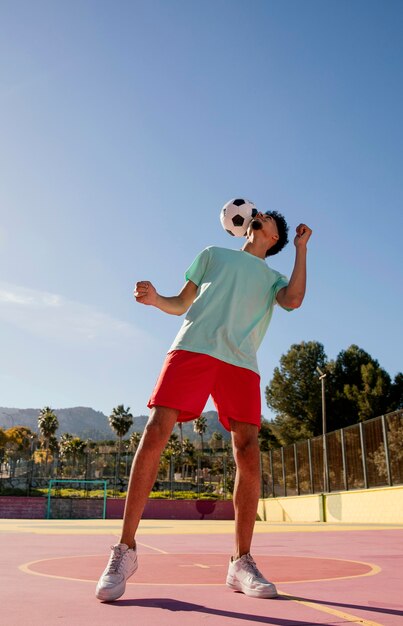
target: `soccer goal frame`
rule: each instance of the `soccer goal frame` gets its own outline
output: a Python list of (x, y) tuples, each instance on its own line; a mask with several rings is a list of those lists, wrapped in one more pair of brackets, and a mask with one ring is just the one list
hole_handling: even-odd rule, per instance
[[(47, 506), (46, 519), (51, 519), (51, 509), (52, 489), (54, 489), (56, 484), (68, 484), (87, 485), (89, 484), (94, 485), (96, 484), (103, 485), (103, 493), (102, 500), (103, 498), (102, 513), (102, 519), (106, 519), (106, 512), (107, 490), (107, 480), (97, 480), (63, 479), (50, 479), (49, 481), (47, 499)], [(83, 496), (78, 496), (77, 499), (81, 497)]]

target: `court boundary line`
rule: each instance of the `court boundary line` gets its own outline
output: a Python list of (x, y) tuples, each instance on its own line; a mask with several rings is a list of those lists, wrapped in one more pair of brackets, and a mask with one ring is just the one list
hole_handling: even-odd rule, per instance
[[(277, 585), (310, 583), (315, 582), (326, 582), (356, 579), (376, 575), (382, 571), (382, 568), (376, 564), (367, 562), (348, 559), (298, 556), (300, 557), (291, 557), (295, 559), (304, 558), (320, 560), (328, 560), (365, 565), (370, 568), (370, 571), (360, 574), (354, 574), (346, 576), (286, 581), (275, 581)], [(19, 570), (26, 574), (65, 580), (96, 583), (98, 580), (75, 578), (53, 574), (49, 574), (32, 570), (30, 566), (47, 561), (55, 561), (63, 559), (76, 559), (101, 556), (99, 553), (93, 554), (69, 556), (61, 556), (44, 559), (39, 559), (22, 564), (18, 566)], [(132, 582), (129, 580), (127, 584), (142, 586), (172, 586), (176, 587), (189, 586), (220, 586), (225, 583), (158, 583)], [(192, 555), (196, 556), (205, 555), (212, 555), (221, 556), (222, 553), (211, 552), (207, 553), (170, 553), (159, 550), (145, 544), (139, 544), (159, 552), (164, 556), (187, 556)], [(289, 557), (292, 555), (275, 555), (277, 557)], [(270, 558), (274, 555), (260, 555)], [(160, 556), (155, 554), (145, 556)]]
[[(279, 590), (279, 598), (305, 606), (313, 610), (328, 614), (345, 620), (351, 623), (363, 626), (383, 626), (382, 624), (324, 605), (313, 602), (288, 594), (283, 591)], [(296, 581), (276, 581), (276, 585), (299, 584), (317, 582), (327, 582), (339, 580), (357, 579), (378, 574), (382, 569), (376, 564), (360, 561), (348, 559), (335, 558), (325, 558), (328, 560), (366, 565), (371, 571), (360, 574), (346, 576)], [(19, 570), (29, 575), (34, 575), (61, 580), (68, 580), (74, 582), (82, 582), (96, 584), (97, 580), (82, 579), (37, 572), (29, 568), (34, 564), (49, 561), (64, 559), (73, 559), (91, 557), (100, 557), (99, 553), (89, 555), (81, 555), (62, 557), (53, 557), (49, 559), (42, 559), (29, 562), (18, 566)], [(146, 583), (130, 581), (126, 584), (141, 587), (225, 587), (225, 582), (219, 583)], [(152, 554), (146, 556), (156, 556), (160, 555), (175, 556), (189, 555), (194, 553), (169, 553), (158, 548), (138, 542), (139, 545), (153, 550), (159, 554)], [(294, 559), (303, 558), (324, 560), (324, 557), (307, 557), (299, 556)], [(221, 556), (223, 553), (212, 552), (207, 553), (196, 553), (195, 556), (202, 554), (217, 555)], [(285, 556), (289, 557), (292, 555), (274, 555), (277, 557)]]
[[(279, 592), (282, 598), (288, 601), (294, 602), (306, 606), (315, 610), (339, 617), (348, 621), (351, 623), (360, 624), (363, 626), (384, 626), (384, 625), (365, 618), (334, 609), (325, 605), (320, 604), (299, 598), (295, 596), (292, 596), (283, 592)], [(370, 611), (370, 607), (368, 610)]]
[[(279, 598), (302, 605), (317, 611), (326, 613), (344, 619), (351, 623), (360, 624), (363, 626), (383, 626), (382, 624), (335, 609), (328, 606), (305, 600), (291, 595), (279, 590)], [(56, 557), (53, 559), (47, 559), (34, 561), (19, 566), (18, 569), (26, 574), (61, 580), (65, 580), (95, 584), (97, 580), (80, 579), (41, 573), (29, 569), (29, 565), (47, 560), (57, 560), (61, 557)], [(128, 581), (128, 584), (144, 587), (213, 587), (226, 587), (225, 583), (137, 583)], [(311, 582), (326, 582), (329, 580), (338, 580), (337, 579), (322, 579), (309, 581), (290, 581), (288, 584)], [(360, 578), (371, 574), (366, 572), (366, 574), (341, 578), (339, 579), (356, 578)], [(88, 556), (99, 556), (97, 555), (83, 555), (83, 557)], [(76, 557), (64, 557), (67, 558), (78, 558)], [(287, 584), (283, 582), (278, 584)]]

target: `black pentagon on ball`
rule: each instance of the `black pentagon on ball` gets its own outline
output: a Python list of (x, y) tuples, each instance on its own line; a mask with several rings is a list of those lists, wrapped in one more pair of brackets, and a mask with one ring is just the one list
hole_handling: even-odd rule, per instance
[(234, 233), (233, 234), (230, 230), (226, 229), (226, 232), (232, 236), (235, 236)]
[(233, 202), (234, 205), (236, 206), (240, 206), (244, 204), (245, 204), (245, 200), (243, 199), (235, 199)]
[(243, 225), (245, 220), (244, 221), (244, 217), (238, 214), (232, 218), (233, 225), (237, 227)]

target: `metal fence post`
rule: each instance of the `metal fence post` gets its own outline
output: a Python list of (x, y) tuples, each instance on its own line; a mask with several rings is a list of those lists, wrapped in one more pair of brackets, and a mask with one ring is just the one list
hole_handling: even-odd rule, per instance
[(281, 447), (281, 454), (282, 468), (283, 484), (284, 494), (285, 498), (287, 496), (286, 481), (286, 471), (284, 457), (284, 447)]
[(263, 454), (264, 453), (260, 452), (260, 461), (261, 479), (261, 498), (263, 499), (265, 498), (264, 479), (263, 460)]
[(360, 442), (361, 446), (362, 458), (363, 471), (364, 481), (364, 485), (367, 490), (368, 488), (368, 477), (367, 472), (366, 457), (365, 436), (362, 422), (360, 422), (359, 425)]
[(199, 496), (200, 494), (200, 483), (201, 475), (200, 477), (201, 471), (201, 459), (199, 455), (197, 458), (197, 492)]
[(300, 495), (299, 479), (298, 472), (298, 461), (297, 448), (297, 444), (295, 443), (293, 444), (294, 450), (294, 461), (295, 471), (296, 483), (296, 487), (297, 495)]
[(170, 497), (173, 498), (173, 458), (171, 455), (169, 458), (169, 472), (170, 492)]
[(383, 437), (384, 446), (385, 454), (385, 458), (387, 477), (388, 486), (392, 486), (393, 482), (390, 463), (390, 459), (389, 444), (388, 440), (386, 420), (385, 415), (382, 415), (381, 418)]
[(113, 492), (113, 496), (116, 496), (117, 492), (117, 471), (118, 473), (117, 466), (117, 453), (115, 452), (113, 457), (114, 459), (114, 475)]
[(348, 475), (346, 451), (346, 446), (344, 433), (344, 429), (341, 429), (341, 449), (342, 457), (343, 475), (344, 487), (347, 492), (348, 489)]
[(88, 480), (90, 476), (90, 452), (87, 451), (85, 454), (85, 479)]
[(312, 465), (312, 454), (311, 443), (311, 439), (308, 439), (308, 454), (309, 466), (310, 484), (311, 492), (313, 495), (314, 491), (313, 468)]
[(274, 471), (272, 454), (272, 450), (270, 448), (269, 453), (269, 463), (271, 479), (272, 491), (272, 497), (275, 497), (275, 493), (274, 476)]
[(324, 483), (323, 487), (325, 492), (330, 492), (329, 477), (328, 457), (327, 448), (327, 435), (325, 432), (322, 437), (323, 437), (323, 453), (324, 475)]

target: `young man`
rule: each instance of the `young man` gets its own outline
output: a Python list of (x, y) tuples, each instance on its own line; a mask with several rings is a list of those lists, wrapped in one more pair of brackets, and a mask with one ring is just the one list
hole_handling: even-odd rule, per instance
[(127, 579), (137, 570), (135, 534), (146, 502), (156, 478), (161, 454), (176, 422), (197, 418), (203, 410), (209, 395), (213, 398), (221, 422), (231, 433), (236, 469), (236, 475), (233, 498), (235, 513), (235, 549), (230, 561), (226, 583), (229, 587), (254, 597), (272, 598), (278, 595), (275, 586), (260, 573), (250, 553), (251, 544), (260, 490), (260, 470), (258, 436), (261, 415), (260, 396), (260, 380), (256, 358), (256, 352), (268, 327), (275, 303), (288, 310), (299, 308), (305, 295), (307, 243), (313, 231), (303, 223), (297, 227), (294, 242), (296, 249), (295, 263), (290, 281), (266, 265), (265, 258), (279, 252), (288, 241), (288, 228), (283, 216), (275, 212), (257, 213), (248, 228), (246, 243), (240, 251), (211, 247), (201, 252), (186, 273), (186, 284), (177, 296), (162, 297), (149, 281), (136, 283), (134, 294), (136, 301), (142, 304), (154, 306), (169, 314), (178, 315), (188, 312), (181, 328), (171, 347), (148, 405), (152, 410), (132, 465), (120, 543), (114, 546), (107, 566), (97, 585), (96, 596), (102, 601), (114, 601), (124, 593)]

